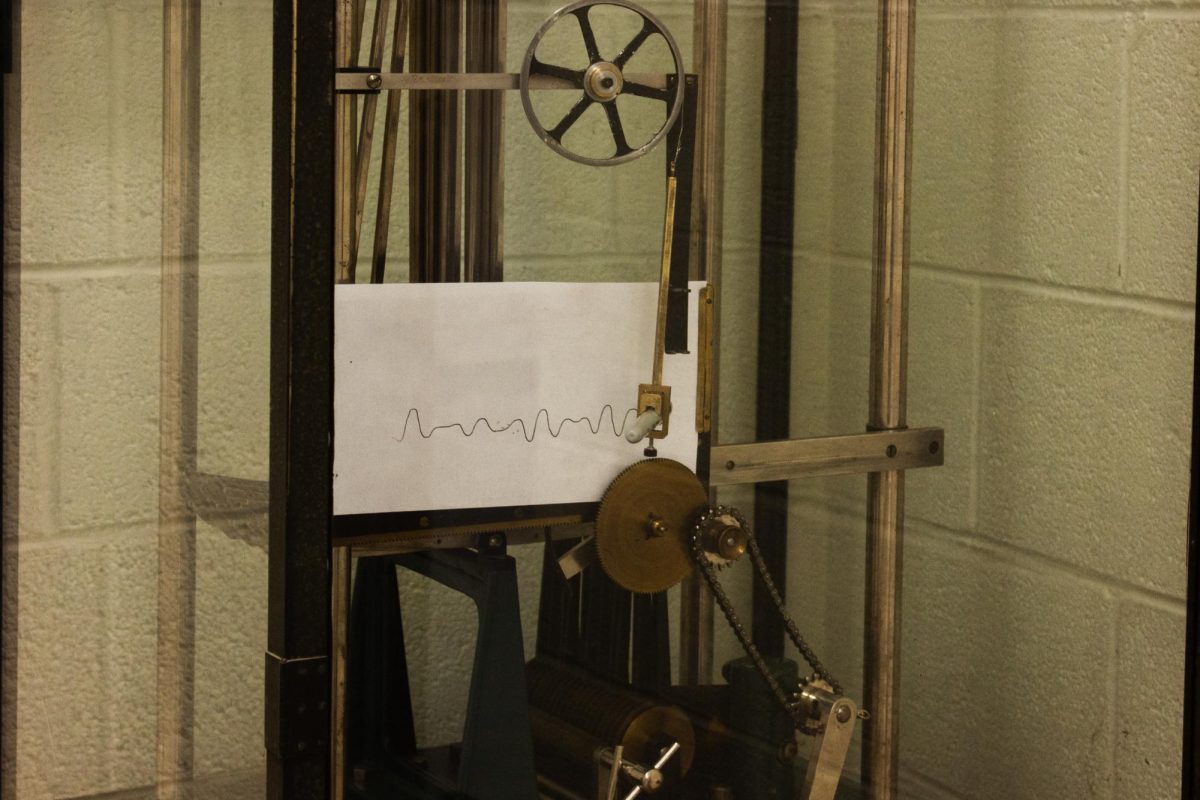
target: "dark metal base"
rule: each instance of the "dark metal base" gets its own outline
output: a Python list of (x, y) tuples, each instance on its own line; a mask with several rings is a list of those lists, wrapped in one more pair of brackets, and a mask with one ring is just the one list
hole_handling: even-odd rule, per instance
[[(463, 797), (515, 800), (537, 797), (524, 670), (525, 666), (515, 562), (500, 549), (432, 551), (360, 560), (351, 613), (347, 667), (347, 733), (349, 774), (343, 777), (348, 786), (365, 797)], [(395, 567), (407, 568), (471, 598), (478, 609), (478, 628), (463, 740), (460, 746), (417, 752)]]

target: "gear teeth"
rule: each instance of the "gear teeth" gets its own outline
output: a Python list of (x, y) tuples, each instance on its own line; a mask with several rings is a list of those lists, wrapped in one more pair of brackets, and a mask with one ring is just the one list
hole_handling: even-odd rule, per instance
[[(638, 593), (655, 593), (670, 588), (692, 568), (692, 559), (688, 550), (688, 529), (694, 509), (704, 505), (705, 489), (692, 470), (680, 463), (667, 458), (651, 458), (635, 461), (615, 476), (600, 500), (593, 529), (596, 536), (598, 558), (605, 573), (622, 588)], [(652, 564), (631, 563), (630, 530), (625, 527), (630, 521), (630, 502), (648, 497), (666, 507), (650, 508), (668, 519), (668, 536), (676, 538), (683, 547), (682, 559), (677, 562), (675, 556), (664, 555), (661, 548), (650, 548), (657, 553)], [(642, 486), (650, 488), (639, 493), (630, 480), (641, 482)], [(643, 470), (646, 474), (629, 479), (630, 473)]]

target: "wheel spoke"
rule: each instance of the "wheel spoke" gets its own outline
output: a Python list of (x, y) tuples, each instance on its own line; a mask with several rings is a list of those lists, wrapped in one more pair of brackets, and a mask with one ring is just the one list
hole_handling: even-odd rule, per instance
[(626, 64), (636, 53), (649, 37), (657, 30), (649, 20), (645, 20), (642, 28), (628, 44), (622, 49), (613, 62), (617, 67), (623, 70)]
[(569, 82), (582, 90), (584, 73), (582, 70), (573, 70), (563, 66), (548, 64), (538, 61), (535, 56), (530, 65), (530, 73), (549, 76)]
[(613, 136), (616, 147), (616, 151), (614, 157), (620, 157), (633, 151), (627, 142), (618, 110), (615, 102), (604, 103), (604, 108)]
[(665, 102), (669, 102), (671, 98), (668, 90), (655, 88), (647, 85), (626, 81), (622, 88), (622, 93)]
[(589, 59), (589, 63), (595, 63), (602, 60), (595, 35), (590, 23), (588, 14), (590, 7), (585, 6), (573, 12), (579, 23)]
[(592, 103), (592, 99), (588, 95), (584, 94), (580, 99), (554, 128), (548, 131), (548, 135), (561, 145), (562, 136), (573, 126)]

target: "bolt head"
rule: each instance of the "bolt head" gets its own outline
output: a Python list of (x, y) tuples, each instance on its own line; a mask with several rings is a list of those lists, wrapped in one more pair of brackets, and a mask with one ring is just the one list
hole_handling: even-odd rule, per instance
[(374, 90), (378, 90), (382, 84), (382, 78), (380, 74), (370, 73), (366, 79), (366, 84), (369, 89)]
[(847, 704), (843, 703), (838, 705), (835, 710), (835, 718), (839, 723), (844, 724), (850, 720), (852, 716), (851, 707)]

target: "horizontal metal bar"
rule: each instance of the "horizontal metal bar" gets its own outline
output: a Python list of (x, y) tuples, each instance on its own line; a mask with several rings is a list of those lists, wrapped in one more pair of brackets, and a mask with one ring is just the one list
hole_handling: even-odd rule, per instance
[[(337, 72), (335, 86), (338, 91), (363, 92), (381, 90), (406, 90), (410, 91), (433, 90), (461, 91), (466, 90), (493, 90), (497, 91), (516, 90), (520, 89), (520, 75), (515, 73), (402, 73), (386, 72), (372, 73), (356, 72)], [(569, 90), (582, 91), (581, 87), (569, 81), (546, 75), (530, 75), (530, 89), (535, 90)], [(660, 90), (667, 90), (667, 77), (662, 74), (630, 74), (624, 75), (625, 83), (634, 83)]]
[(940, 428), (919, 428), (790, 440), (723, 445), (711, 447), (709, 479), (712, 486), (743, 484), (817, 476), (893, 471), (943, 465), (944, 456), (944, 431)]
[(538, 520), (539, 526), (519, 529), (506, 529), (493, 526), (485, 531), (464, 532), (453, 530), (415, 534), (393, 535), (380, 534), (374, 537), (364, 537), (350, 546), (352, 558), (401, 554), (436, 549), (474, 548), (479, 533), (500, 531), (504, 533), (509, 546), (544, 541), (546, 529), (550, 528), (552, 540), (584, 537), (591, 532), (590, 526), (576, 520), (556, 523), (553, 519)]

